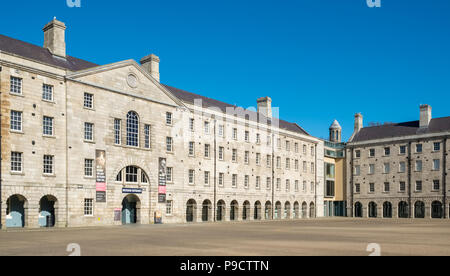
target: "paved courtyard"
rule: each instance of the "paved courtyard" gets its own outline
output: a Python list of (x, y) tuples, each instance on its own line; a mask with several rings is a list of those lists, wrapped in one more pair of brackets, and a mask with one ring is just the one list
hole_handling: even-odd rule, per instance
[(321, 255), (357, 255), (368, 256), (367, 246), (372, 243), (380, 244), (381, 255), (450, 255), (450, 220), (357, 220), (346, 218), (266, 222), (219, 223), (182, 225), (155, 225), (124, 227), (90, 228), (16, 231), (0, 231), (0, 255), (68, 255), (67, 246), (73, 243), (80, 244), (81, 255), (121, 255), (180, 256), (246, 256)]

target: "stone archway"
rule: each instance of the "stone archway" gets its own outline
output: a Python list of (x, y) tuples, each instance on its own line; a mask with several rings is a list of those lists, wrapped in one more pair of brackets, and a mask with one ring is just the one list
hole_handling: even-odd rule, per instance
[(7, 200), (6, 205), (6, 228), (22, 228), (26, 227), (28, 212), (28, 203), (27, 199), (23, 196), (19, 194), (11, 195)]
[(254, 207), (254, 220), (261, 220), (262, 216), (261, 218), (261, 209), (262, 211), (261, 203), (260, 201), (256, 201)]
[(56, 224), (58, 211), (58, 201), (56, 197), (51, 195), (46, 195), (40, 199), (39, 206), (39, 214), (38, 223), (40, 227), (54, 227)]
[(202, 206), (202, 220), (203, 222), (207, 222), (211, 221), (212, 217), (211, 213), (212, 209), (212, 204), (210, 200), (204, 200)]
[(134, 194), (130, 194), (125, 197), (124, 198), (122, 202), (122, 223), (123, 225), (136, 224), (140, 223), (141, 213), (140, 215), (141, 206), (141, 202), (138, 196)]
[(197, 204), (195, 200), (193, 199), (189, 199), (186, 205), (186, 222), (190, 223), (191, 222), (196, 222)]

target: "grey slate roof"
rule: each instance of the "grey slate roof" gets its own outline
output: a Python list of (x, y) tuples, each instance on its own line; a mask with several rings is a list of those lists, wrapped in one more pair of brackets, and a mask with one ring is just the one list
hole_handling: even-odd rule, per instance
[[(219, 108), (222, 112), (226, 113), (226, 109), (231, 107), (232, 108), (236, 108), (237, 106), (229, 104), (213, 99), (196, 94), (189, 92), (170, 86), (163, 84), (172, 94), (184, 102), (191, 104), (194, 104), (194, 99), (201, 99), (204, 108), (208, 108), (213, 107)], [(295, 123), (291, 123), (283, 120), (279, 120), (279, 127), (282, 129), (294, 132), (301, 134), (311, 136), (304, 129)], [(255, 112), (257, 116), (250, 116), (250, 118), (257, 118), (258, 121), (263, 122), (268, 121), (263, 118), (259, 119), (261, 115)]]
[(334, 121), (330, 127), (330, 129), (342, 129), (342, 128), (337, 120), (334, 120)]
[(48, 49), (42, 47), (18, 40), (5, 36), (0, 34), (0, 51), (16, 55), (48, 64), (54, 66), (60, 67), (72, 71), (77, 71), (86, 69), (98, 66), (98, 65), (90, 62), (69, 56), (66, 57), (66, 59), (55, 57), (52, 55)]
[(437, 133), (450, 131), (450, 117), (444, 117), (440, 118), (436, 118), (431, 120), (428, 128), (421, 129), (419, 126), (419, 121), (406, 122), (402, 123), (391, 124), (379, 126), (367, 127), (361, 129), (354, 137), (350, 142), (357, 142), (373, 140), (386, 138), (390, 138), (408, 136), (420, 134)]

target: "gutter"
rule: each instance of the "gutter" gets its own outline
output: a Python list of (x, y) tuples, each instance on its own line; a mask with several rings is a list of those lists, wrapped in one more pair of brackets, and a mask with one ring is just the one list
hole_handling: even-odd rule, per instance
[(408, 145), (408, 209), (409, 207), (408, 213), (409, 211), (408, 217), (411, 218), (413, 217), (412, 212), (412, 205), (411, 207), (412, 201), (412, 189), (411, 191), (412, 185), (411, 181), (412, 177), (412, 152), (411, 154), (412, 146), (412, 142), (409, 142)]
[(216, 214), (217, 210), (216, 211), (217, 205), (216, 207), (217, 203), (217, 151), (216, 127), (217, 121), (214, 117), (214, 195), (213, 214), (213, 221), (216, 222), (217, 218)]
[(447, 138), (444, 138), (443, 143), (443, 163), (442, 167), (443, 175), (443, 210), (443, 217), (444, 219), (447, 218), (447, 185), (446, 181), (447, 173), (446, 171), (447, 167), (447, 154), (448, 156), (447, 149)]
[[(1, 126), (0, 128), (0, 161), (1, 159), (0, 167), (0, 231), (3, 227), (2, 226), (2, 211), (3, 213), (2, 206), (2, 165), (1, 163), (3, 163), (2, 152), (2, 139)], [(0, 127), (1, 125), (2, 118), (1, 109), (1, 99), (2, 93), (1, 80), (1, 76), (2, 68), (0, 65)]]

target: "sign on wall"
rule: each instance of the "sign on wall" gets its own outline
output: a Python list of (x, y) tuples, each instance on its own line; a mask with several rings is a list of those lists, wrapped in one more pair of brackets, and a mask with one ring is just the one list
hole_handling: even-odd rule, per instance
[(106, 152), (103, 150), (96, 150), (96, 202), (105, 203), (106, 203)]
[(159, 176), (158, 195), (158, 202), (161, 203), (166, 203), (166, 188), (167, 174), (166, 159), (164, 158), (159, 158)]

